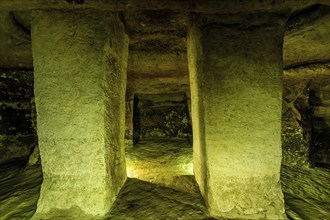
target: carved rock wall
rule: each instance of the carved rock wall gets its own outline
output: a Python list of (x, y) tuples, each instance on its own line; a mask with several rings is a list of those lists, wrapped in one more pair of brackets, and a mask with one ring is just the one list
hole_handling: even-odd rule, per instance
[(282, 140), (283, 158), (282, 163), (286, 165), (301, 167), (302, 166), (329, 166), (330, 162), (330, 88), (330, 64), (320, 64), (318, 65), (312, 65), (289, 69), (284, 72), (284, 85), (282, 119)]
[(35, 126), (35, 119), (33, 96), (34, 98), (33, 89), (33, 71), (13, 70), (1, 70), (0, 73), (0, 164), (14, 161), (22, 163), (26, 163), (30, 154), (35, 146), (37, 146), (37, 138)]
[(183, 93), (175, 93), (173, 94), (142, 95), (142, 94), (136, 95), (137, 103), (135, 111), (134, 128), (134, 132), (137, 132), (140, 140), (158, 138), (191, 138), (191, 128), (188, 108), (186, 95)]

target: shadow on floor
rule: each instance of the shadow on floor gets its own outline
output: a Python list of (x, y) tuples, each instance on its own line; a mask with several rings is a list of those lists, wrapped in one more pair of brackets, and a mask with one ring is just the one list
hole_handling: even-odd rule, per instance
[(106, 219), (197, 219), (207, 219), (207, 215), (205, 213), (205, 207), (202, 199), (199, 193), (190, 193), (179, 191), (173, 189), (133, 178), (129, 178), (119, 195), (110, 213)]
[[(120, 193), (111, 211), (106, 218), (117, 220), (123, 219), (127, 220), (167, 219), (171, 220), (178, 219), (196, 220), (201, 219), (213, 219), (207, 216), (203, 201), (199, 193), (194, 191), (190, 192), (181, 191), (136, 179), (129, 178)], [(281, 174), (282, 186), (285, 198), (286, 206), (286, 212), (289, 219), (300, 220), (323, 220), (330, 219), (330, 174), (329, 170), (317, 168), (309, 169), (299, 169), (283, 166)], [(25, 167), (16, 165), (6, 166), (0, 167), (0, 220), (25, 219), (29, 219), (35, 212), (39, 195), (40, 187), (42, 180), (42, 171), (40, 166)], [(189, 176), (184, 178), (192, 179)]]

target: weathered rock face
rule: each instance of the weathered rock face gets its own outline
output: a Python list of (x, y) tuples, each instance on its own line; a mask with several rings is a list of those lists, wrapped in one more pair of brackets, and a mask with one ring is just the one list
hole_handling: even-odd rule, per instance
[(140, 140), (158, 138), (190, 138), (191, 134), (191, 128), (186, 95), (183, 93), (179, 93), (177, 94), (159, 94), (155, 95), (137, 94), (135, 95), (136, 103), (134, 112), (134, 130), (133, 130), (136, 140)]
[(295, 166), (299, 167), (302, 166), (309, 166), (309, 158), (311, 139), (311, 124), (312, 110), (309, 104), (309, 93), (310, 79), (298, 79), (294, 77), (290, 77), (285, 74), (284, 77), (284, 86), (282, 112), (282, 146), (283, 154), (282, 163), (286, 165)]
[(125, 138), (124, 143), (125, 141), (125, 146), (133, 146), (133, 127), (134, 129), (133, 122), (133, 106), (134, 102), (133, 98), (131, 99), (126, 99), (125, 102), (126, 102), (125, 109), (125, 134), (124, 136)]
[[(282, 66), (282, 44), (285, 22), (279, 18), (274, 21), (272, 15), (264, 15), (262, 19), (247, 15), (244, 21), (230, 20), (231, 16), (213, 16), (199, 19), (192, 25), (188, 42), (188, 56), (191, 84), (192, 118), (194, 141), (194, 171), (203, 196), (207, 203), (211, 214), (220, 217), (238, 219), (280, 219), (285, 217), (283, 196), (280, 185), (281, 147), (281, 102), (282, 88), (281, 84)], [(245, 25), (235, 25), (238, 23)]]
[(312, 108), (313, 112), (312, 119), (312, 136), (310, 154), (310, 159), (313, 166), (319, 166), (330, 167), (330, 65), (328, 65), (324, 72), (324, 75), (317, 77), (312, 84), (310, 90), (310, 104)]
[[(141, 140), (132, 148), (126, 148), (127, 175), (131, 178), (135, 178), (165, 186), (188, 192), (191, 191), (199, 192), (197, 184), (188, 184), (191, 183), (197, 183), (194, 181), (192, 182), (184, 180), (194, 179), (193, 173), (192, 154), (192, 147), (188, 141), (184, 139), (178, 139), (168, 138), (166, 139)], [(197, 187), (188, 187), (193, 185)]]
[(34, 60), (35, 80), (35, 98), (37, 113), (38, 136), (43, 173), (43, 180), (35, 218), (55, 218), (60, 217), (68, 219), (94, 218), (105, 215), (109, 210), (126, 179), (126, 172), (124, 152), (124, 124), (126, 71), (128, 46), (128, 39), (117, 13), (104, 13), (92, 11), (71, 12), (51, 11), (53, 12), (35, 11), (32, 24), (32, 43)]
[(329, 64), (321, 64), (317, 65), (312, 65), (289, 69), (284, 72), (284, 85), (283, 104), (282, 127), (283, 164), (300, 167), (313, 165), (320, 166), (329, 166), (330, 148), (329, 144), (330, 132), (330, 123), (329, 119), (330, 113), (329, 107), (330, 73), (330, 68)]
[(33, 90), (33, 71), (27, 71), (1, 70), (0, 73), (0, 164), (13, 161), (24, 163), (26, 163), (34, 147), (37, 147), (37, 137), (34, 125), (35, 121), (33, 97), (34, 97)]
[(13, 12), (0, 12), (0, 67), (5, 68), (24, 68), (33, 69), (32, 61), (31, 38), (29, 25), (24, 23), (20, 18), (27, 18), (23, 19), (28, 23), (30, 19), (29, 15), (29, 13), (21, 13), (22, 16), (18, 16)]
[(314, 5), (296, 14), (292, 15), (287, 24), (287, 29), (284, 37), (283, 54), (283, 58), (284, 66), (287, 67), (297, 66), (310, 63), (323, 62), (330, 60), (330, 51), (329, 40), (330, 30), (329, 26), (330, 20), (330, 6)]

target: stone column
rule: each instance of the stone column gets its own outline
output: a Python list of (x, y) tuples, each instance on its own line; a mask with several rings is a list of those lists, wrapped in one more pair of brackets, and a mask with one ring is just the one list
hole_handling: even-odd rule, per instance
[(96, 217), (101, 216), (108, 212), (122, 186), (126, 179), (126, 173), (123, 141), (124, 140), (125, 96), (128, 38), (124, 32), (124, 28), (117, 14), (99, 12), (88, 12), (34, 11), (32, 25), (32, 42), (35, 76), (35, 97), (37, 117), (38, 136), (43, 173), (43, 180), (41, 192), (35, 217), (46, 215), (48, 219), (59, 215), (66, 218), (80, 219), (84, 216)]
[(194, 17), (189, 31), (188, 44), (188, 57), (191, 87), (193, 133), (194, 147), (194, 170), (196, 178), (211, 215), (233, 219), (280, 219), (285, 217), (283, 196), (280, 182), (281, 150), (281, 142), (282, 48), (283, 36), (285, 23), (283, 18), (274, 18), (270, 15), (247, 15), (243, 18), (222, 16)]

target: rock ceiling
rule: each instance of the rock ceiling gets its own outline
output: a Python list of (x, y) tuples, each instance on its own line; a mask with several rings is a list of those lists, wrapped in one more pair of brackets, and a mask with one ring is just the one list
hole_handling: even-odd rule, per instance
[[(300, 0), (299, 2), (291, 0), (277, 2), (268, 0), (248, 1), (244, 0), (218, 1), (213, 0), (201, 1), (176, 0), (172, 1), (148, 1), (144, 0), (138, 1), (131, 0), (119, 2), (112, 0), (107, 3), (103, 1), (80, 0), (70, 1), (49, 1), (33, 0), (29, 1), (17, 0), (12, 1), (2, 0), (0, 4), (0, 68), (33, 68), (31, 45), (30, 26), (30, 16), (29, 9), (69, 9), (73, 7), (106, 9), (110, 11), (120, 11), (123, 20), (130, 38), (128, 70), (128, 83), (133, 87), (146, 85), (141, 90), (153, 89), (157, 91), (162, 88), (166, 92), (174, 90), (186, 91), (188, 81), (188, 71), (186, 51), (186, 34), (189, 12), (199, 12), (214, 13), (214, 11), (225, 14), (234, 14), (238, 16), (242, 13), (271, 12), (277, 12), (286, 13), (290, 18), (287, 23), (286, 33), (284, 37), (283, 54), (284, 68), (316, 63), (325, 63), (330, 61), (330, 1)], [(171, 88), (173, 84), (177, 89)], [(148, 88), (152, 83), (156, 84)], [(152, 79), (157, 79), (157, 83)]]

